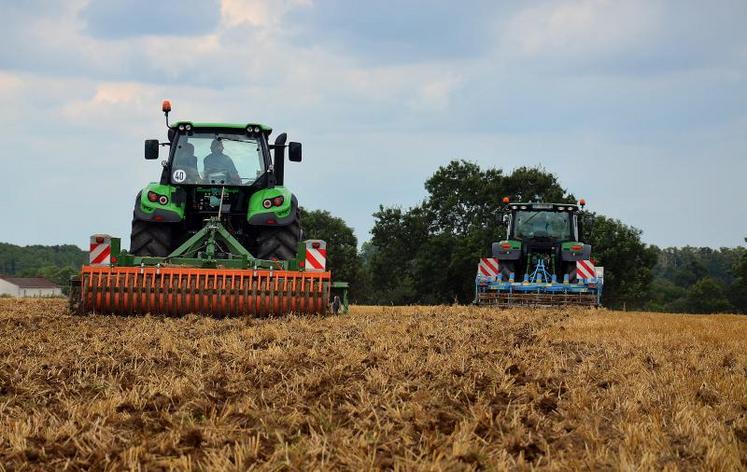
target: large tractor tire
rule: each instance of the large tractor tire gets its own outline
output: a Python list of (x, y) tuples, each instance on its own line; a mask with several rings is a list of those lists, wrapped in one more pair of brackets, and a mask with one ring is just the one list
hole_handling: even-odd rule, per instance
[(137, 256), (166, 257), (172, 252), (173, 238), (173, 229), (171, 225), (163, 223), (155, 223), (133, 219), (130, 246), (130, 254)]
[(271, 227), (262, 227), (257, 237), (257, 253), (256, 257), (260, 259), (273, 260), (289, 260), (296, 257), (298, 243), (301, 239), (302, 233), (300, 222), (300, 212), (297, 211), (295, 220), (290, 224), (285, 226)]

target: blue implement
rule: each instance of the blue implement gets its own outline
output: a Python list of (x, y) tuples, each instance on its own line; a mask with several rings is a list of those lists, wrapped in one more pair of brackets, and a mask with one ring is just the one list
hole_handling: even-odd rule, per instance
[(558, 283), (554, 275), (550, 277), (541, 261), (531, 275), (525, 276), (523, 282), (514, 282), (513, 273), (506, 282), (501, 275), (491, 277), (478, 274), (475, 283), (475, 304), (482, 305), (515, 306), (519, 305), (532, 306), (557, 306), (572, 305), (591, 306), (595, 307), (600, 305), (603, 288), (603, 279), (599, 278), (582, 279), (575, 283), (569, 283), (567, 274), (562, 283)]

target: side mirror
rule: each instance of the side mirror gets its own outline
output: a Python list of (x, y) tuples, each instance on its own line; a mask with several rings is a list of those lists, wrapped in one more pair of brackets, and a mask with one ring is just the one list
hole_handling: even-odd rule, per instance
[(302, 144), (297, 142), (290, 142), (288, 146), (289, 155), (288, 156), (289, 160), (293, 162), (302, 162)]
[(145, 140), (144, 155), (146, 160), (153, 160), (158, 159), (159, 155), (159, 141), (156, 139)]

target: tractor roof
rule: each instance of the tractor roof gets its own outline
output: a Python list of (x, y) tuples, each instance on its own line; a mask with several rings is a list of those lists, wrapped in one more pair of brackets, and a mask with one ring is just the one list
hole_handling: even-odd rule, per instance
[(171, 128), (179, 128), (177, 126), (189, 124), (194, 128), (215, 128), (236, 129), (245, 130), (248, 126), (259, 127), (264, 132), (269, 134), (272, 130), (272, 128), (260, 123), (222, 123), (182, 121), (178, 121), (170, 125)]
[(578, 204), (558, 203), (551, 203), (529, 202), (524, 203), (516, 202), (512, 202), (506, 205), (506, 209), (515, 210), (532, 210), (559, 211), (578, 210)]

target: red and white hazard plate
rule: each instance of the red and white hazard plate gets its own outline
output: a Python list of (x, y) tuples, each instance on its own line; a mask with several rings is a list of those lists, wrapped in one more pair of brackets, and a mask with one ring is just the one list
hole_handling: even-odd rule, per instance
[(500, 269), (499, 260), (496, 258), (481, 258), (478, 267), (478, 275), (489, 277), (496, 277), (500, 273)]
[(92, 235), (90, 240), (89, 259), (89, 264), (94, 265), (111, 265), (111, 236), (107, 235), (98, 234), (96, 235)]
[(321, 240), (310, 240), (306, 242), (306, 254), (305, 265), (306, 271), (315, 272), (325, 272), (327, 255), (326, 242)]
[(577, 263), (577, 278), (587, 280), (585, 279), (596, 278), (596, 273), (594, 264), (589, 260), (578, 260)]

